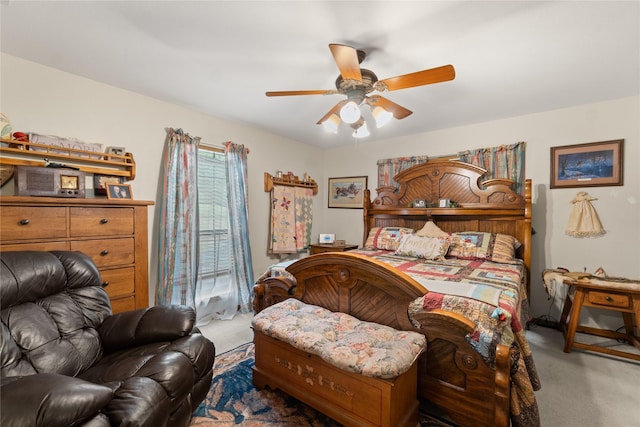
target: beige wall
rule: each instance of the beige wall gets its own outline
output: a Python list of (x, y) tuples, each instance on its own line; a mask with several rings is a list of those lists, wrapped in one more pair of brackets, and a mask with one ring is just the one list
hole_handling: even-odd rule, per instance
[[(327, 176), (368, 175), (370, 190), (376, 187), (376, 161), (383, 158), (416, 155), (446, 155), (469, 149), (526, 141), (527, 145), (526, 177), (532, 179), (534, 188), (532, 222), (536, 233), (533, 237), (532, 270), (532, 311), (535, 316), (545, 315), (553, 304), (552, 315), (559, 319), (559, 305), (564, 299), (564, 291), (549, 300), (542, 287), (541, 273), (543, 269), (561, 266), (579, 272), (585, 267), (589, 273), (602, 266), (609, 275), (640, 278), (640, 199), (640, 97), (622, 99), (442, 130), (385, 141), (363, 142), (331, 151), (331, 162), (327, 162)], [(549, 189), (550, 173), (550, 147), (608, 140), (625, 139), (624, 186), (577, 189)], [(602, 238), (578, 239), (564, 235), (574, 195), (582, 189), (598, 199), (593, 203), (607, 232)], [(334, 232), (340, 237), (352, 241), (360, 239), (362, 228), (354, 229), (353, 224), (361, 220), (361, 211), (329, 209), (326, 217), (327, 231)], [(602, 311), (593, 312), (596, 322)]]
[[(551, 307), (553, 315), (558, 316), (558, 303), (565, 298), (562, 292), (550, 301), (542, 290), (540, 275), (543, 268), (563, 266), (576, 271), (586, 267), (589, 272), (601, 265), (610, 275), (640, 277), (640, 207), (640, 182), (638, 168), (640, 164), (640, 97), (634, 97), (476, 124), (377, 142), (358, 141), (347, 147), (325, 150), (281, 138), (244, 125), (223, 120), (179, 106), (159, 101), (6, 55), (2, 53), (0, 110), (11, 119), (14, 129), (78, 138), (107, 145), (125, 146), (136, 158), (138, 175), (131, 185), (135, 199), (157, 200), (161, 156), (167, 127), (179, 127), (211, 144), (219, 145), (228, 140), (247, 146), (251, 151), (249, 156), (250, 236), (256, 278), (269, 265), (278, 260), (266, 254), (268, 227), (268, 193), (263, 192), (263, 173), (289, 169), (300, 175), (306, 172), (318, 180), (321, 188), (314, 204), (314, 239), (321, 232), (333, 232), (341, 239), (361, 244), (362, 231), (362, 210), (328, 209), (326, 187), (327, 177), (368, 175), (370, 189), (376, 188), (376, 161), (381, 158), (416, 155), (442, 155), (468, 149), (527, 141), (527, 175), (534, 183), (533, 225), (537, 233), (533, 238), (532, 302), (534, 315), (545, 315)], [(572, 199), (578, 189), (549, 189), (549, 147), (625, 138), (625, 185), (621, 187), (594, 187), (586, 190), (598, 199), (593, 202), (607, 231), (605, 236), (595, 239), (576, 239), (564, 235)], [(151, 284), (155, 283), (157, 264), (156, 245), (157, 233), (156, 208), (150, 211), (151, 234), (150, 269)], [(1, 190), (4, 195), (10, 192), (10, 184)], [(593, 314), (595, 322), (600, 319), (600, 314)]]
[[(4, 54), (1, 55), (1, 87), (0, 110), (11, 119), (13, 129), (76, 138), (109, 146), (123, 146), (132, 153), (136, 162), (137, 176), (131, 183), (134, 199), (160, 201), (157, 194), (161, 177), (161, 158), (166, 135), (165, 128), (178, 126), (193, 135), (202, 137), (203, 142), (219, 146), (229, 140), (249, 147), (248, 165), (250, 220), (250, 234), (253, 262), (256, 277), (279, 259), (269, 257), (266, 252), (267, 245), (269, 194), (264, 192), (263, 172), (275, 173), (277, 169), (290, 170), (300, 175), (307, 171), (312, 177), (321, 177), (322, 163), (317, 161), (323, 155), (319, 149), (300, 143), (278, 137), (247, 126), (223, 120), (185, 108), (143, 96)], [(150, 210), (150, 297), (152, 302), (157, 274), (157, 210), (153, 206)], [(314, 218), (322, 218), (322, 204), (317, 202), (314, 206)], [(9, 183), (2, 188), (2, 194), (13, 194), (13, 184)]]

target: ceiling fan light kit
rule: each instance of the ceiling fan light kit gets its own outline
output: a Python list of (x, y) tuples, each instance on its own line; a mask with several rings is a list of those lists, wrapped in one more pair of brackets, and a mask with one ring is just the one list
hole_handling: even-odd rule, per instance
[(398, 120), (408, 117), (413, 112), (379, 95), (367, 95), (375, 90), (380, 92), (398, 90), (452, 80), (456, 77), (453, 65), (448, 65), (381, 80), (371, 71), (360, 67), (360, 63), (364, 60), (366, 53), (349, 46), (338, 44), (330, 44), (329, 47), (340, 72), (335, 84), (337, 90), (315, 90), (266, 92), (266, 96), (322, 95), (337, 94), (345, 95), (347, 99), (341, 101), (316, 123), (321, 124), (327, 131), (337, 134), (339, 126), (342, 121), (350, 125), (354, 130), (352, 137), (361, 138), (371, 135), (359, 108), (364, 104), (368, 104), (379, 129), (390, 121), (393, 116)]
[(352, 124), (358, 121), (361, 116), (361, 112), (357, 103), (353, 101), (348, 101), (340, 110), (340, 117), (345, 123)]

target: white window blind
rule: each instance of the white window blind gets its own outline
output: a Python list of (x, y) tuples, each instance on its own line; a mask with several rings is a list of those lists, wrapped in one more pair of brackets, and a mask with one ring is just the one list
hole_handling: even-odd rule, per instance
[(200, 228), (200, 251), (198, 281), (198, 289), (205, 295), (211, 295), (216, 282), (229, 274), (230, 256), (228, 232), (229, 222), (224, 153), (205, 148), (200, 148), (198, 154), (198, 185)]

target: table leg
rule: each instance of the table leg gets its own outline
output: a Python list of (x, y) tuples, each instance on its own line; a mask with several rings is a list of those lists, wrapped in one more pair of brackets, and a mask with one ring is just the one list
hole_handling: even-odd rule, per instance
[(572, 307), (571, 311), (569, 314), (569, 325), (566, 334), (565, 341), (565, 345), (563, 351), (569, 353), (571, 349), (575, 336), (576, 331), (578, 324), (581, 310), (584, 299), (584, 292), (581, 288), (577, 288), (574, 295)]
[(568, 292), (565, 301), (558, 326), (558, 330), (559, 329), (564, 332), (566, 327), (567, 318), (571, 310), (574, 293), (575, 288), (571, 287)]

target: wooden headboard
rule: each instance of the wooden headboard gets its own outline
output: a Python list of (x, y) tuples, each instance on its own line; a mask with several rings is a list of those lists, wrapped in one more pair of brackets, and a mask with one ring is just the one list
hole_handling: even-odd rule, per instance
[[(410, 168), (397, 174), (394, 179), (400, 186), (398, 190), (393, 187), (381, 187), (377, 189), (377, 196), (372, 201), (369, 189), (365, 191), (364, 213), (364, 244), (371, 228), (397, 226), (412, 228), (418, 230), (422, 228), (427, 220), (431, 220), (443, 230), (449, 232), (477, 231), (506, 234), (516, 237), (522, 245), (515, 254), (524, 261), (529, 276), (531, 264), (531, 196), (531, 180), (526, 180), (524, 197), (513, 190), (513, 181), (509, 179), (492, 179), (480, 183), (480, 178), (487, 170), (458, 160), (434, 160)], [(458, 207), (437, 208), (440, 199), (447, 199), (456, 203)], [(414, 200), (425, 200), (427, 207), (423, 208), (410, 207)]]

